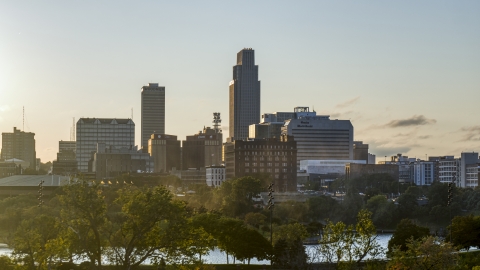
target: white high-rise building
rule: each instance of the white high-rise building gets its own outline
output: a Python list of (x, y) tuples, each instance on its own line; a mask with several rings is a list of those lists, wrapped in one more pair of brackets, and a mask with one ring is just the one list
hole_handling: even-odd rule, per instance
[(80, 172), (89, 172), (89, 162), (93, 157), (93, 153), (97, 152), (97, 144), (100, 143), (104, 144), (106, 148), (115, 147), (113, 148), (126, 147), (133, 150), (135, 135), (135, 123), (130, 119), (95, 118), (81, 118), (77, 121), (76, 128), (76, 155), (78, 170)]

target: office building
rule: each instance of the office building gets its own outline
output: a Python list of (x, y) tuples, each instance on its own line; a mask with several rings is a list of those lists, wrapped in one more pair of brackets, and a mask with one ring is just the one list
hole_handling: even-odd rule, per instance
[(435, 178), (435, 162), (431, 161), (424, 161), (418, 160), (413, 163), (414, 173), (414, 183), (419, 186), (422, 185), (430, 185), (434, 182)]
[(185, 170), (193, 168), (198, 169), (209, 166), (218, 166), (222, 164), (222, 133), (209, 127), (207, 127), (195, 134), (196, 135), (187, 136), (186, 140), (182, 141), (182, 168)]
[(124, 174), (137, 172), (144, 173), (152, 173), (154, 165), (152, 157), (147, 153), (140, 152), (136, 147), (128, 148), (130, 147), (113, 146), (111, 145), (107, 147), (105, 143), (98, 143), (96, 152), (93, 155), (92, 166), (92, 170), (95, 174), (95, 179), (111, 179), (120, 176)]
[(436, 161), (436, 169), (439, 173), (436, 173), (436, 180), (442, 183), (455, 183), (459, 188), (460, 184), (459, 177), (460, 164), (460, 160), (451, 156), (440, 156), (436, 157), (429, 157), (429, 161)]
[(301, 160), (300, 163), (300, 171), (304, 171), (308, 174), (330, 174), (345, 175), (345, 168), (346, 164), (354, 163), (357, 164), (367, 164), (366, 160)]
[(17, 159), (22, 160), (28, 163), (30, 169), (36, 170), (36, 161), (35, 138), (34, 140), (35, 133), (27, 132), (22, 131), (14, 127), (12, 133), (4, 132), (2, 134), (2, 140), (1, 159), (5, 160), (12, 159)]
[(345, 166), (345, 171), (346, 179), (355, 179), (364, 176), (376, 174), (383, 174), (390, 175), (393, 179), (398, 180), (399, 178), (399, 166), (395, 164), (360, 164), (350, 163)]
[(282, 128), (282, 134), (292, 136), (297, 143), (297, 165), (298, 169), (300, 160), (353, 160), (353, 126), (349, 120), (332, 120), (327, 116), (317, 116), (315, 112), (309, 112), (307, 107), (298, 107), (294, 109), (297, 114), (296, 118), (287, 120)]
[(229, 141), (248, 139), (249, 134), (249, 125), (259, 123), (260, 119), (260, 82), (258, 79), (258, 67), (255, 63), (254, 50), (250, 48), (246, 48), (237, 53), (237, 63), (233, 68), (233, 79), (230, 83), (229, 88)]
[(148, 141), (150, 138), (153, 133), (161, 134), (165, 133), (165, 86), (159, 86), (158, 83), (149, 83), (149, 86), (142, 86), (141, 99), (141, 146), (144, 152), (147, 152), (148, 146)]
[(226, 175), (225, 166), (208, 166), (210, 167), (206, 167), (206, 184), (209, 186), (214, 187), (218, 187), (225, 181), (226, 177)]
[(393, 164), (398, 166), (399, 168), (399, 181), (402, 183), (413, 183), (415, 180), (414, 168), (414, 164), (417, 160), (414, 158), (409, 158), (408, 156), (404, 156), (401, 154), (397, 154), (396, 156), (392, 156), (391, 155), (390, 160), (380, 161), (379, 164)]
[(93, 154), (97, 151), (97, 143), (104, 143), (106, 148), (113, 147), (125, 147), (131, 149), (134, 147), (135, 131), (135, 123), (130, 119), (95, 118), (81, 118), (77, 121), (76, 128), (76, 155), (78, 171), (84, 173), (89, 172), (89, 161), (93, 158)]
[(228, 142), (224, 144), (224, 150), (226, 173), (226, 179), (238, 178), (245, 176), (268, 175), (275, 184), (274, 187), (277, 192), (292, 192), (296, 191), (297, 180), (296, 169), (297, 160), (296, 143), (292, 137), (284, 135), (278, 139), (270, 138), (271, 139), (239, 140), (232, 142)]
[(265, 123), (253, 124), (249, 126), (249, 138), (254, 139), (280, 138), (281, 134), (281, 129), (285, 123), (281, 122), (267, 122)]
[(195, 185), (205, 185), (206, 181), (206, 168), (194, 169), (196, 168), (190, 168), (192, 169), (184, 170), (180, 170), (172, 169), (171, 174), (181, 179), (183, 185), (188, 189)]
[(470, 188), (475, 188), (478, 186), (480, 175), (480, 164), (471, 164), (466, 166), (466, 176), (465, 187)]
[(180, 142), (175, 135), (161, 134), (156, 133), (151, 135), (151, 137), (148, 142), (148, 153), (153, 157), (154, 161), (154, 172), (169, 172), (173, 169), (181, 169), (181, 149)]
[(76, 141), (59, 141), (59, 151), (57, 154), (57, 159), (53, 161), (52, 168), (52, 174), (59, 175), (71, 175), (77, 173), (76, 146)]
[(361, 141), (354, 141), (353, 144), (353, 150), (354, 160), (364, 160), (368, 165), (369, 157), (369, 152), (368, 154), (369, 145), (367, 144), (365, 144)]
[(473, 165), (473, 166), (477, 165), (480, 161), (479, 160), (479, 154), (476, 152), (463, 152), (461, 153), (460, 164), (460, 168), (459, 173), (460, 171), (459, 183), (459, 187), (463, 187), (463, 188), (467, 187), (467, 169), (468, 167)]

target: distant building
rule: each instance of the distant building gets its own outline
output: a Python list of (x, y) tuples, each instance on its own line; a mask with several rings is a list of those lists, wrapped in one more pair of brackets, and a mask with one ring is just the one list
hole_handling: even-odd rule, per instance
[(436, 173), (436, 181), (439, 181), (441, 183), (454, 183), (458, 186), (460, 186), (459, 176), (460, 176), (459, 172), (460, 168), (460, 159), (454, 158), (454, 156), (430, 156), (429, 161), (436, 161), (435, 167)]
[(217, 131), (209, 127), (207, 127), (195, 134), (196, 135), (187, 136), (186, 140), (182, 141), (182, 166), (183, 170), (192, 169), (190, 168), (198, 169), (210, 166), (218, 166), (222, 164), (222, 133)]
[(367, 164), (365, 160), (301, 160), (300, 163), (300, 170), (304, 171), (309, 174), (332, 174), (345, 175), (345, 168), (346, 164), (354, 163), (357, 164)]
[(434, 182), (435, 178), (435, 162), (429, 161), (420, 161), (420, 160), (413, 163), (414, 171), (414, 183), (419, 186), (424, 185), (430, 185)]
[(193, 169), (184, 170), (180, 170), (172, 169), (171, 174), (181, 179), (184, 186), (185, 184), (189, 189), (193, 185), (205, 185), (206, 181), (206, 169), (204, 168), (197, 169), (191, 168)]
[(10, 162), (0, 162), (0, 178), (8, 177), (11, 176), (19, 174), (21, 174), (21, 170), (20, 166), (14, 163)]
[(226, 177), (226, 173), (225, 166), (208, 166), (210, 167), (206, 167), (206, 185), (214, 187), (218, 187), (225, 181)]
[(34, 137), (35, 133), (20, 131), (15, 126), (12, 133), (4, 132), (2, 134), (2, 142), (1, 159), (5, 160), (12, 159), (19, 159), (28, 162), (30, 169), (36, 170), (36, 160), (35, 141)]
[(399, 168), (399, 181), (402, 183), (412, 183), (415, 181), (414, 170), (414, 164), (417, 160), (414, 158), (409, 158), (408, 156), (404, 156), (401, 154), (397, 154), (396, 156), (392, 156), (390, 157), (390, 161), (380, 161), (379, 164), (393, 164), (398, 166)]
[(281, 122), (266, 122), (268, 123), (253, 124), (249, 126), (249, 138), (256, 139), (278, 138), (280, 138), (281, 134), (281, 130), (285, 123)]
[(142, 86), (141, 99), (141, 146), (144, 152), (147, 152), (148, 146), (148, 142), (152, 134), (156, 133), (159, 134), (165, 134), (165, 86), (159, 86), (158, 83), (149, 83), (149, 86)]
[(76, 128), (76, 155), (78, 171), (84, 173), (88, 172), (89, 162), (96, 151), (98, 143), (104, 143), (106, 148), (117, 148), (124, 147), (129, 149), (133, 149), (135, 136), (135, 123), (130, 119), (98, 118), (81, 118), (77, 121)]
[(296, 178), (296, 155), (296, 143), (292, 137), (284, 135), (278, 139), (238, 140), (231, 142), (224, 143), (224, 150), (226, 173), (226, 179), (238, 178), (244, 176), (269, 175), (274, 182), (275, 191), (284, 192), (296, 191), (296, 187), (297, 183)]
[(480, 164), (469, 164), (471, 165), (466, 165), (466, 176), (465, 187), (471, 188), (475, 188), (478, 187), (479, 180), (480, 176)]
[(376, 164), (376, 156), (374, 154), (368, 153), (368, 160), (367, 164)]
[(258, 65), (255, 65), (254, 49), (246, 48), (237, 53), (237, 63), (233, 68), (233, 79), (230, 83), (229, 88), (229, 141), (248, 139), (249, 134), (249, 125), (259, 123), (260, 117), (260, 82), (258, 79)]
[(132, 148), (118, 147), (111, 146), (107, 147), (105, 143), (97, 143), (97, 151), (93, 154), (92, 168), (92, 172), (95, 172), (96, 179), (107, 179), (116, 177), (127, 173), (131, 173), (139, 171), (146, 173), (153, 173), (153, 160), (148, 153), (143, 153), (142, 151), (138, 151), (136, 147)]
[[(297, 119), (286, 120), (284, 127), (282, 129), (282, 134), (292, 136), (297, 143), (297, 168), (301, 160), (353, 160), (353, 126), (349, 120), (332, 120), (327, 116), (312, 116), (308, 111), (308, 107), (304, 108), (299, 107), (295, 108), (297, 114)], [(306, 117), (300, 113), (309, 113)]]
[(367, 163), (365, 164), (369, 164), (369, 152), (368, 154), (369, 145), (367, 144), (365, 144), (361, 141), (354, 141), (353, 144), (353, 159), (356, 160), (363, 160)]
[(181, 168), (181, 149), (180, 142), (175, 135), (161, 134), (156, 133), (151, 135), (151, 137), (148, 142), (148, 153), (153, 157), (154, 161), (154, 172), (168, 172), (175, 168), (177, 169)]
[(394, 164), (358, 164), (350, 163), (345, 166), (345, 173), (347, 179), (355, 179), (363, 176), (375, 174), (386, 174), (390, 175), (393, 179), (398, 180), (399, 178), (399, 166)]
[(59, 141), (59, 151), (57, 154), (57, 159), (53, 161), (52, 167), (52, 174), (61, 175), (71, 175), (77, 173), (76, 145), (76, 141)]
[(461, 153), (460, 164), (459, 186), (462, 187), (468, 187), (467, 183), (467, 169), (468, 167), (473, 165), (474, 168), (480, 161), (479, 160), (479, 154), (476, 152), (463, 152)]

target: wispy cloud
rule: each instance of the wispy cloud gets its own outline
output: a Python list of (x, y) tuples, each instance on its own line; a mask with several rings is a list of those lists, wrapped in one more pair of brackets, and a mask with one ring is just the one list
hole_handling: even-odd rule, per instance
[(434, 119), (429, 119), (422, 115), (415, 115), (409, 118), (405, 119), (403, 119), (393, 120), (382, 126), (386, 127), (390, 127), (393, 128), (400, 127), (415, 126), (426, 125), (435, 124), (437, 121)]
[(342, 103), (336, 105), (335, 107), (338, 108), (343, 108), (348, 107), (356, 103), (360, 98), (360, 96), (358, 96), (354, 98), (346, 101)]
[(469, 127), (464, 127), (459, 130), (466, 133), (460, 141), (480, 141), (480, 126), (471, 126)]
[(427, 139), (433, 137), (430, 135), (425, 135), (421, 136), (418, 136), (418, 139)]

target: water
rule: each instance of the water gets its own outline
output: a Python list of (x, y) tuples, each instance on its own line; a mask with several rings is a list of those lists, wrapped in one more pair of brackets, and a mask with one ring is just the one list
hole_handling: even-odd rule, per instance
[[(222, 251), (218, 249), (215, 249), (207, 255), (202, 256), (202, 260), (207, 264), (226, 264), (227, 262), (226, 254)], [(388, 246), (388, 242), (392, 236), (392, 234), (379, 234), (377, 238), (377, 242), (386, 250)], [(11, 255), (12, 250), (7, 247), (0, 244), (0, 255)], [(263, 264), (267, 265), (271, 262), (267, 260), (258, 260), (254, 258), (250, 260), (250, 264)], [(307, 254), (314, 254), (314, 249), (315, 251), (317, 245), (307, 245), (305, 246)], [(229, 255), (229, 263), (233, 265), (233, 257)], [(236, 260), (235, 263), (248, 263), (248, 261), (244, 262)], [(145, 264), (149, 264), (147, 261)]]

